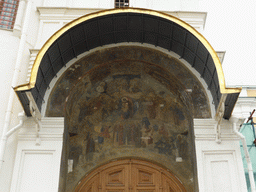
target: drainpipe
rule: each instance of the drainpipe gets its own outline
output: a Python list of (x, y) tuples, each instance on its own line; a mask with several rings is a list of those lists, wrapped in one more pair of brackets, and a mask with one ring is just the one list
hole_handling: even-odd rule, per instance
[(17, 13), (14, 26), (13, 29), (13, 34), (16, 36), (20, 36), (21, 34), (22, 24), (22, 20), (24, 13), (26, 2), (26, 0), (20, 0)]
[(4, 135), (3, 136), (0, 142), (0, 170), (1, 170), (3, 162), (4, 162), (4, 154), (7, 141), (7, 140), (9, 137), (23, 126), (25, 119), (26, 121), (26, 117), (24, 113), (25, 112), (20, 112), (18, 116), (20, 120), (20, 123), (10, 130)]
[(246, 141), (245, 137), (239, 132), (237, 131), (236, 127), (236, 123), (237, 123), (239, 119), (234, 117), (231, 117), (230, 120), (233, 124), (233, 130), (236, 135), (240, 138), (242, 142), (245, 155), (246, 161), (247, 161), (247, 165), (249, 176), (250, 184), (251, 188), (251, 192), (256, 192), (255, 186), (255, 182), (254, 178), (252, 165), (249, 154)]
[[(17, 86), (19, 74), (21, 67), (23, 52), (25, 46), (29, 24), (30, 14), (31, 12), (32, 2), (28, 0), (27, 3), (25, 18), (22, 30), (22, 32), (19, 45), (17, 57), (15, 65), (14, 73), (11, 86), (14, 87), (16, 87)], [(15, 93), (12, 88), (10, 88), (9, 99), (5, 116), (5, 120), (2, 135), (2, 140), (4, 140), (10, 125), (12, 110), (13, 106), (13, 102), (15, 95)], [(1, 150), (0, 153), (2, 153), (2, 149), (0, 149)]]

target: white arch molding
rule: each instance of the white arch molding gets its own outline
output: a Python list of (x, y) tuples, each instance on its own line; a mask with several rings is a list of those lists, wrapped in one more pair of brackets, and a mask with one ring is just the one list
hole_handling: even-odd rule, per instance
[(207, 95), (209, 101), (211, 112), (212, 118), (216, 112), (215, 107), (212, 101), (213, 101), (212, 95), (208, 88), (206, 87), (208, 87), (205, 81), (200, 75), (186, 60), (182, 59), (180, 59), (180, 56), (175, 53), (171, 51), (169, 51), (160, 47), (157, 47), (150, 44), (144, 43), (142, 43), (144, 44), (131, 42), (132, 43), (122, 43), (107, 45), (101, 46), (103, 47), (98, 47), (86, 52), (81, 54), (69, 61), (66, 65), (66, 67), (64, 67), (57, 73), (56, 77), (52, 79), (51, 84), (50, 82), (49, 87), (46, 92), (44, 98), (45, 102), (42, 105), (42, 109), (41, 113), (43, 117), (45, 114), (49, 97), (56, 83), (65, 71), (76, 62), (90, 54), (96, 51), (102, 50), (107, 48), (111, 48), (121, 46), (130, 46), (135, 45), (135, 46), (151, 48), (151, 49), (160, 51), (164, 53), (170, 57), (176, 58), (177, 59), (185, 65), (192, 74), (196, 77), (203, 87)]
[[(60, 63), (59, 58), (52, 63), (50, 56), (49, 57), (50, 61), (46, 62), (48, 53), (55, 55), (59, 53), (62, 60), (64, 63), (66, 53), (61, 53), (61, 50), (56, 50), (56, 44), (59, 48), (58, 42), (61, 42), (64, 47), (63, 40), (67, 41), (67, 36), (74, 32), (73, 28), (80, 26), (88, 21), (89, 22), (96, 18), (108, 18), (108, 22), (113, 22), (118, 25), (118, 18), (122, 17), (122, 14), (127, 13), (127, 19), (130, 13), (132, 18), (142, 19), (143, 22), (149, 22), (150, 18), (155, 24), (151, 26), (153, 32), (158, 26), (158, 34), (154, 31), (155, 38), (157, 40), (153, 40), (149, 37), (152, 33), (142, 28), (142, 32), (145, 33), (142, 38), (130, 40), (133, 42), (138, 42), (145, 43), (149, 42), (158, 47), (158, 40), (160, 38), (162, 48), (163, 47), (168, 47), (168, 49), (174, 49), (177, 54), (179, 54), (180, 58), (183, 58), (190, 62), (190, 65), (198, 71), (205, 81), (212, 95), (216, 111), (223, 110), (221, 107), (225, 102), (226, 109), (225, 107), (224, 117), (228, 119), (231, 115), (232, 109), (240, 91), (240, 89), (230, 88), (226, 88), (224, 77), (220, 61), (216, 53), (206, 39), (191, 26), (175, 17), (159, 12), (151, 10), (131, 8), (121, 9), (106, 10), (83, 16), (69, 23), (54, 34), (45, 44), (39, 52), (33, 66), (29, 84), (19, 86), (14, 89), (18, 95), (27, 115), (31, 115), (27, 107), (29, 105), (28, 100), (34, 99), (40, 111), (41, 109), (44, 95), (49, 84), (48, 75), (51, 81), (53, 76), (44, 71), (49, 70), (49, 66), (43, 67), (50, 64), (55, 74), (56, 75), (61, 68), (59, 68)], [(105, 26), (96, 22), (97, 28), (98, 26), (99, 36), (97, 42), (95, 40), (86, 38), (87, 49), (92, 49), (95, 47), (94, 43), (98, 44), (100, 42), (96, 47), (110, 44), (114, 42), (117, 43), (114, 39), (110, 39), (111, 42), (106, 42), (106, 39), (103, 39), (105, 43), (102, 44), (102, 38), (105, 34), (103, 29)], [(156, 22), (162, 22), (161, 25), (166, 25), (169, 21), (172, 26), (172, 30), (180, 31), (183, 35), (177, 35), (167, 40), (168, 37), (162, 35), (171, 32), (165, 29), (159, 33), (160, 25)], [(32, 97), (27, 99), (28, 96), (25, 92), (33, 92)], [(112, 19), (111, 15), (115, 15), (117, 19)], [(116, 31), (112, 31), (112, 35), (116, 35)], [(74, 50), (75, 56), (72, 56), (73, 58), (78, 56)], [(54, 69), (53, 65), (55, 65), (59, 69)], [(227, 95), (228, 101), (224, 101)], [(56, 53), (52, 54), (51, 49)], [(90, 32), (90, 27), (86, 26)], [(181, 43), (184, 39), (185, 36), (185, 42)], [(170, 43), (169, 48), (166, 44)], [(74, 46), (71, 39), (71, 45)], [(146, 35), (150, 35), (147, 37), (143, 37)], [(45, 64), (41, 66), (41, 62)], [(66, 63), (61, 64), (66, 66)], [(69, 61), (71, 56), (69, 55)], [(143, 19), (145, 16), (146, 20)], [(124, 41), (129, 41), (129, 39)], [(41, 67), (41, 72), (39, 69)], [(148, 25), (149, 23), (144, 24)]]

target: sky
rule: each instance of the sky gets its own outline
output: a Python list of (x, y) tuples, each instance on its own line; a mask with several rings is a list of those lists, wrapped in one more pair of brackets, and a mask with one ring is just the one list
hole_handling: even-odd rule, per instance
[(201, 0), (201, 11), (207, 12), (206, 22), (204, 32), (202, 33), (216, 51), (226, 51), (223, 63), (223, 69), (227, 87), (231, 87), (243, 85), (244, 86), (248, 85), (256, 87), (256, 1), (254, 0), (239, 1), (233, 0)]

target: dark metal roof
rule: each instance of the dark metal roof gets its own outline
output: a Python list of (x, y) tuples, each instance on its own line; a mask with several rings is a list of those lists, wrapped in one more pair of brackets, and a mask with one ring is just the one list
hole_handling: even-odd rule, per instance
[[(71, 59), (75, 58), (80, 54), (100, 46), (125, 42), (133, 42), (146, 43), (154, 45), (176, 53), (183, 59), (185, 59), (201, 76), (205, 81), (212, 95), (214, 104), (217, 109), (221, 97), (220, 86), (218, 78), (217, 70), (211, 55), (201, 41), (186, 29), (174, 22), (160, 17), (143, 13), (119, 13), (96, 17), (85, 21), (73, 27), (61, 35), (49, 48), (43, 56), (37, 74), (35, 86), (29, 90), (23, 91), (17, 91), (18, 95), (27, 115), (31, 115), (28, 109), (29, 104), (25, 92), (30, 90), (39, 110), (41, 110), (42, 103), (44, 102), (44, 95), (51, 81), (56, 75), (62, 67), (66, 65)], [(229, 105), (226, 116), (228, 119), (230, 114), (230, 109), (233, 109), (237, 96), (228, 96), (227, 106)]]
[(229, 119), (231, 117), (233, 110), (234, 107), (237, 100), (239, 96), (239, 93), (235, 93), (231, 94), (228, 94), (226, 99), (225, 102), (225, 109), (223, 118), (225, 119)]

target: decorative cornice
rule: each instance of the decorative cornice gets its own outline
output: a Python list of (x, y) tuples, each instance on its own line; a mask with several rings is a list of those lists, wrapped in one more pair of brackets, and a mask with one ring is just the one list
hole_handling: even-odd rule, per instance
[[(53, 118), (45, 117), (41, 119), (42, 127), (39, 133), (39, 135), (40, 139), (44, 141), (47, 140), (54, 141), (58, 141), (63, 139), (64, 123), (64, 119), (63, 117)], [(26, 122), (24, 126), (19, 134), (19, 140), (36, 140), (37, 137), (35, 129), (36, 124), (35, 123), (32, 119), (33, 118), (29, 118)]]
[[(60, 7), (37, 7), (37, 9), (40, 15), (40, 20), (68, 20), (70, 21), (82, 16), (96, 12), (105, 10), (105, 9), (85, 8), (80, 8)], [(184, 21), (192, 26), (197, 29), (203, 29), (205, 25), (207, 14), (206, 12), (199, 12), (179, 11), (174, 11), (176, 12), (168, 11), (161, 11), (164, 13), (169, 15), (174, 16)]]
[(256, 98), (254, 97), (239, 97), (239, 98), (234, 109), (233, 114), (235, 116), (241, 118), (245, 118), (245, 119), (249, 117), (251, 112), (252, 112), (253, 109), (256, 109)]
[[(215, 127), (217, 123), (218, 122), (213, 119), (194, 119), (194, 130), (195, 140), (198, 141), (215, 141), (216, 139), (216, 129)], [(229, 121), (225, 121), (225, 119), (221, 124), (220, 134), (220, 138), (222, 141), (229, 140), (239, 140), (239, 138), (233, 133), (232, 129), (232, 125)]]

